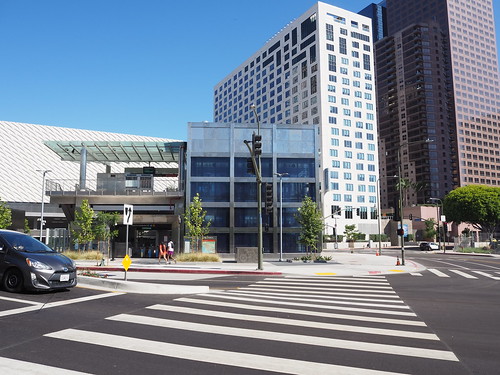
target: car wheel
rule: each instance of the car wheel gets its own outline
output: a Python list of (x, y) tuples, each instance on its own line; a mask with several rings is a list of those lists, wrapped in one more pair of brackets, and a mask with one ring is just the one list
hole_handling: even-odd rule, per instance
[(17, 293), (22, 291), (23, 289), (23, 277), (21, 271), (15, 268), (12, 268), (7, 271), (4, 277), (3, 282), (3, 286), (6, 291), (11, 292)]

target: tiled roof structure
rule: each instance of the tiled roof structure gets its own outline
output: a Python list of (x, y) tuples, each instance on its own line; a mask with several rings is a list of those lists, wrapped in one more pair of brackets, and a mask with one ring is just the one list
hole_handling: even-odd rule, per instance
[[(50, 150), (43, 142), (56, 140), (87, 141), (131, 141), (154, 142), (168, 142), (172, 139), (96, 131), (12, 122), (0, 121), (0, 200), (8, 202), (26, 202), (41, 203), (42, 173), (36, 170), (52, 170), (46, 175), (46, 179), (79, 179), (80, 166), (78, 162), (61, 161), (57, 154)], [(104, 164), (89, 162), (87, 166), (87, 178), (96, 178), (96, 173), (104, 173), (106, 168)], [(125, 166), (133, 166), (135, 164), (111, 163), (111, 171), (118, 173), (123, 172)]]

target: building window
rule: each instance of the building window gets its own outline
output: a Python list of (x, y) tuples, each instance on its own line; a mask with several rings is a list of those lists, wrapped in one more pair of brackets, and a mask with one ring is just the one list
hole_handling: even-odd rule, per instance
[(334, 41), (334, 32), (333, 25), (329, 24), (326, 24), (326, 39), (330, 41)]
[(277, 170), (281, 173), (288, 173), (288, 177), (315, 178), (315, 159), (291, 158), (278, 158), (277, 163)]
[(207, 157), (191, 157), (191, 177), (229, 177), (230, 166), (230, 162), (229, 158)]
[(344, 38), (339, 38), (339, 53), (346, 55), (347, 55), (347, 48), (346, 39)]
[(191, 182), (191, 199), (198, 193), (203, 201), (208, 202), (229, 202), (229, 182)]
[(336, 59), (335, 55), (328, 54), (328, 63), (329, 71), (336, 72)]

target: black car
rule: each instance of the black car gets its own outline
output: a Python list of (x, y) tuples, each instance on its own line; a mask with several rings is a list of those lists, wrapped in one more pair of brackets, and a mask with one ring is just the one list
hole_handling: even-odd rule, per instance
[(0, 277), (1, 285), (6, 291), (13, 292), (19, 292), (23, 290), (45, 290), (70, 288), (77, 285), (77, 271), (75, 263), (69, 258), (53, 250), (45, 244), (30, 236), (19, 232), (7, 230), (0, 230)]

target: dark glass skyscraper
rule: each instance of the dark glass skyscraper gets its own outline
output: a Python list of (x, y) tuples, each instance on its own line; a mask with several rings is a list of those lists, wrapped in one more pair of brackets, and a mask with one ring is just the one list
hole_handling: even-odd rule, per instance
[[(500, 144), (499, 140), (500, 122), (500, 90), (492, 0), (423, 0), (418, 2), (407, 0), (386, 0), (388, 37), (378, 42), (376, 49), (376, 56), (381, 157), (381, 176), (398, 175), (398, 151), (401, 156), (402, 176), (411, 186), (405, 194), (405, 204), (425, 203), (430, 197), (441, 198), (453, 188), (470, 184), (483, 184), (500, 187)], [(381, 178), (383, 207), (393, 206), (398, 178)], [(433, 143), (424, 143), (425, 138), (431, 139)]]

